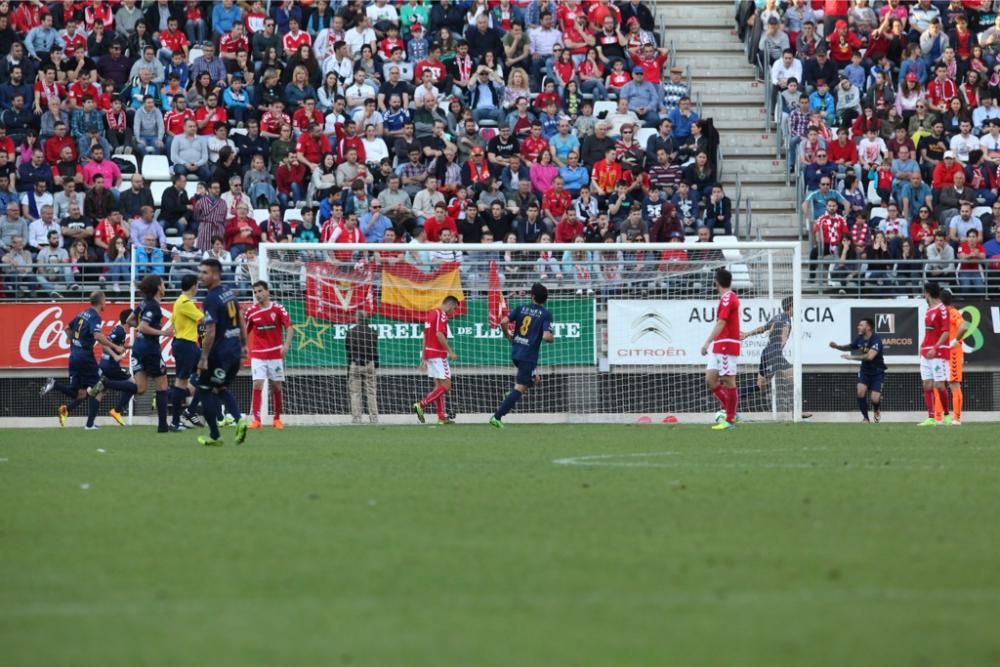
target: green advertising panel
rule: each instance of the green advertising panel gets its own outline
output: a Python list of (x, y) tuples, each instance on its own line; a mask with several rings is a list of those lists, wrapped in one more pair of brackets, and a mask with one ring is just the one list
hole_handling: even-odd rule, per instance
[[(541, 361), (542, 365), (592, 365), (595, 361), (594, 303), (588, 299), (552, 299), (546, 304), (553, 316), (555, 343), (543, 347)], [(344, 339), (351, 324), (330, 322), (305, 315), (303, 301), (291, 301), (283, 304), (290, 314), (295, 331), (295, 337), (287, 361), (288, 366), (294, 368), (317, 367), (342, 367), (346, 365)], [(466, 300), (467, 313), (451, 320), (448, 325), (453, 346), (460, 359), (454, 364), (462, 366), (505, 365), (509, 363), (510, 347), (499, 329), (489, 329), (487, 299)], [(423, 323), (400, 322), (375, 315), (369, 321), (379, 334), (380, 364), (384, 367), (392, 366), (413, 367), (419, 364), (423, 340)], [(509, 303), (512, 309), (527, 300), (514, 300)]]

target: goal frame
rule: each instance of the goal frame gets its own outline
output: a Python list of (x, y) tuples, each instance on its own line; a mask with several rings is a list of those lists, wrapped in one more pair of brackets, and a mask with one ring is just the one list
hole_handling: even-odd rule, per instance
[[(758, 252), (772, 250), (791, 252), (792, 290), (794, 319), (790, 334), (793, 339), (791, 362), (793, 373), (792, 421), (796, 423), (802, 421), (802, 365), (801, 357), (802, 331), (799, 321), (803, 314), (799, 306), (802, 301), (802, 245), (793, 241), (759, 241), (745, 242), (725, 240), (709, 244), (686, 241), (679, 243), (615, 243), (612, 250), (625, 252), (636, 251), (693, 250), (704, 251), (708, 245), (713, 250), (725, 251)], [(333, 251), (396, 252), (413, 250), (408, 243), (354, 243), (348, 244), (326, 243), (284, 243), (264, 242), (258, 246), (258, 271), (260, 279), (270, 282), (270, 252), (284, 250), (298, 252), (318, 251), (322, 252)], [(495, 244), (492, 250), (536, 253), (543, 250), (555, 253), (580, 250), (580, 244), (570, 243), (553, 243), (542, 246), (536, 244), (517, 243), (513, 244)], [(447, 243), (420, 243), (420, 252), (449, 251), (484, 252), (484, 244)], [(268, 383), (264, 383), (262, 399), (262, 412), (267, 414), (269, 401)], [(601, 246), (587, 244), (588, 250), (598, 250)], [(722, 263), (731, 263), (724, 259)]]

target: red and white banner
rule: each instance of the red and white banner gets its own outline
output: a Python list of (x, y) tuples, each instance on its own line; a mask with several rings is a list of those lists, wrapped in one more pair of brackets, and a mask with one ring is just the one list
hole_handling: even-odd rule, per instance
[[(4, 334), (0, 346), (0, 369), (65, 368), (68, 362), (70, 343), (64, 332), (69, 321), (79, 313), (91, 306), (85, 302), (69, 303), (0, 304), (0, 320)], [(119, 321), (119, 315), (129, 305), (107, 303), (102, 313), (103, 324), (102, 332), (107, 335)], [(168, 364), (173, 364), (169, 337), (163, 343), (164, 355)], [(164, 304), (163, 313), (168, 320), (165, 327), (169, 328), (170, 309)], [(99, 354), (99, 349), (95, 345), (95, 354)]]

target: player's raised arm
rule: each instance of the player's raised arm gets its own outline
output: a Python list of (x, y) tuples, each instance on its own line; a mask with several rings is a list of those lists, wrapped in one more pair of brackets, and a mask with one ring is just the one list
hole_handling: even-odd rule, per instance
[(852, 348), (851, 344), (842, 345), (836, 343), (832, 341), (829, 343), (829, 347), (836, 350), (844, 352), (849, 352)]

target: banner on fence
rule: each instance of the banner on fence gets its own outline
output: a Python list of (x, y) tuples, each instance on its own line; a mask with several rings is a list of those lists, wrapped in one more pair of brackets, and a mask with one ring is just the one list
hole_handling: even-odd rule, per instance
[[(702, 300), (613, 300), (609, 302), (608, 325), (608, 360), (611, 365), (702, 365), (705, 361), (699, 350), (715, 324), (715, 303)], [(918, 350), (923, 331), (924, 302), (917, 300), (886, 300), (804, 299), (795, 321), (802, 330), (800, 360), (807, 365), (837, 365), (850, 363), (843, 360), (840, 352), (829, 347), (829, 342), (847, 343), (855, 337), (858, 320), (871, 317), (884, 342), (887, 363), (910, 364), (918, 362)], [(1000, 306), (985, 301), (958, 305), (970, 327), (963, 340), (967, 364), (1000, 364)], [(764, 325), (780, 311), (780, 300), (748, 299), (742, 301), (741, 330), (748, 331)], [(745, 339), (741, 352), (739, 364), (757, 364), (767, 341), (766, 335)]]

